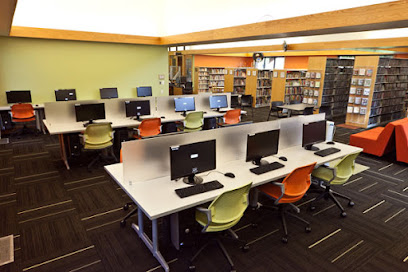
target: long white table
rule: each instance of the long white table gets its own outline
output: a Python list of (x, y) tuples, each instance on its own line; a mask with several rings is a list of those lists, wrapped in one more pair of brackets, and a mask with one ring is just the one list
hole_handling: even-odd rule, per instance
[[(31, 103), (36, 113), (36, 128), (44, 133), (45, 133), (44, 122), (43, 124), (44, 114), (44, 104), (33, 104)], [(9, 111), (11, 110), (11, 106), (0, 106), (0, 111)], [(0, 132), (0, 139), (1, 137), (1, 130)]]
[(317, 108), (313, 105), (302, 103), (298, 103), (300, 104), (290, 104), (278, 106), (278, 108), (287, 109), (288, 111), (288, 117), (290, 117), (293, 110), (294, 111), (302, 111), (306, 109), (307, 108), (312, 107)]
[[(341, 151), (325, 157), (314, 155), (313, 151), (306, 150), (299, 145), (279, 150), (278, 154), (263, 159), (269, 162), (277, 161), (285, 165), (285, 167), (266, 173), (259, 175), (254, 174), (248, 170), (254, 167), (253, 163), (242, 160), (231, 161), (218, 166), (216, 170), (223, 173), (227, 172), (231, 172), (235, 174), (235, 178), (226, 177), (222, 174), (210, 171), (210, 174), (201, 173), (205, 183), (212, 180), (217, 180), (225, 186), (221, 189), (212, 191), (184, 198), (179, 198), (174, 190), (188, 186), (181, 181), (176, 182), (171, 180), (169, 175), (149, 180), (136, 181), (132, 182), (124, 180), (124, 171), (122, 163), (105, 166), (105, 169), (109, 174), (137, 205), (139, 209), (138, 216), (138, 225), (132, 223), (133, 228), (159, 262), (163, 267), (165, 271), (169, 271), (169, 267), (160, 252), (158, 246), (158, 235), (157, 220), (162, 217), (166, 216), (170, 216), (171, 228), (171, 239), (174, 246), (179, 249), (178, 221), (178, 212), (205, 203), (214, 199), (223, 192), (243, 185), (251, 181), (254, 187), (279, 179), (286, 176), (296, 168), (305, 165), (316, 162), (317, 166), (343, 157), (346, 155), (362, 151), (362, 149), (353, 146), (337, 143), (334, 146), (323, 143), (315, 145), (321, 149), (332, 147), (339, 148)], [(152, 221), (152, 241), (144, 231), (143, 220), (143, 213)], [(288, 161), (282, 161), (277, 158), (284, 155)]]

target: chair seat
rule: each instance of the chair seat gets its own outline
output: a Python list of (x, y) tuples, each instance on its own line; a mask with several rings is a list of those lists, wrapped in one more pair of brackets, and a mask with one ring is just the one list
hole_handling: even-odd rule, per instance
[[(282, 194), (281, 189), (280, 187), (270, 183), (269, 183), (258, 187), (260, 191), (261, 191), (274, 199), (278, 199), (281, 195)], [(292, 203), (297, 201), (303, 197), (303, 195), (301, 196), (296, 197), (292, 197), (285, 195), (279, 200), (279, 203)]]
[[(240, 216), (239, 218), (235, 220), (228, 223), (219, 224), (212, 222), (207, 229), (206, 232), (217, 232), (226, 230), (231, 228), (237, 224), (241, 218)], [(205, 226), (208, 224), (207, 215), (202, 212), (200, 212), (196, 210), (196, 220), (200, 225)]]
[(90, 144), (85, 142), (84, 148), (87, 149), (97, 150), (102, 149), (109, 147), (113, 145), (112, 141), (108, 141), (108, 142), (100, 144)]
[(203, 130), (202, 129), (201, 125), (200, 127), (194, 128), (190, 128), (184, 127), (184, 131), (187, 132), (191, 132)]
[(327, 168), (323, 167), (320, 167), (312, 171), (312, 176), (324, 181), (330, 181), (333, 177), (333, 171)]
[(35, 116), (31, 116), (33, 117), (25, 118), (12, 118), (12, 122), (17, 122), (15, 123), (22, 122), (29, 122), (37, 120), (35, 118)]
[(356, 134), (351, 135), (352, 137), (363, 138), (371, 140), (377, 140), (379, 135), (383, 132), (384, 128), (385, 127), (377, 127), (372, 129), (360, 132)]

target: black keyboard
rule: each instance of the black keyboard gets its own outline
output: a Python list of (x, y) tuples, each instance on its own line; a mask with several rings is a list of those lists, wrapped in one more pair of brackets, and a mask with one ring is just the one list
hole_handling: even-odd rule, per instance
[(336, 153), (340, 151), (340, 149), (334, 148), (328, 148), (326, 149), (320, 150), (314, 153), (316, 155), (323, 157)]
[(216, 180), (204, 183), (195, 185), (189, 187), (178, 189), (175, 190), (176, 194), (181, 198), (183, 198), (194, 195), (214, 190), (219, 189), (224, 187), (221, 183)]
[(258, 175), (268, 172), (284, 167), (284, 165), (278, 162), (274, 162), (269, 164), (263, 165), (250, 169), (251, 172)]

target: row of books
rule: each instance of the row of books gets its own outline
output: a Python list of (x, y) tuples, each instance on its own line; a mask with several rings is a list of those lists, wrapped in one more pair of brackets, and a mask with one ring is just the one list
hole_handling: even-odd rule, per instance
[(346, 66), (353, 66), (354, 64), (354, 59), (327, 59), (326, 64), (327, 67), (331, 67)]
[(348, 106), (347, 109), (347, 113), (354, 114), (356, 114), (365, 115), (367, 111), (367, 107), (352, 106)]
[(325, 89), (342, 88), (349, 88), (350, 86), (350, 81), (326, 81), (325, 79), (324, 87)]
[(317, 105), (318, 103), (318, 99), (316, 99), (304, 97), (302, 100), (302, 103), (314, 105)]
[(239, 85), (245, 85), (246, 84), (246, 80), (244, 79), (234, 79), (234, 86)]
[(396, 59), (384, 58), (380, 58), (379, 61), (379, 65), (377, 66), (382, 66), (399, 67), (408, 67), (408, 59)]
[(325, 76), (325, 80), (330, 81), (350, 81), (350, 80), (352, 76), (351, 74), (337, 74), (331, 73), (333, 74), (326, 74)]
[(353, 69), (353, 76), (359, 76), (372, 77), (373, 71), (373, 69), (372, 68), (368, 69), (364, 68), (361, 68), (357, 69)]
[(323, 89), (323, 96), (328, 95), (337, 95), (348, 94), (349, 92), (349, 88), (345, 87), (341, 88), (331, 89)]
[(396, 91), (400, 90), (404, 90), (408, 89), (408, 83), (389, 83), (385, 84), (376, 84), (374, 88), (374, 91), (379, 91), (377, 92), (384, 91), (391, 91), (395, 90)]
[(302, 91), (305, 96), (313, 96), (317, 97), (319, 96), (319, 92), (318, 90), (308, 89), (302, 88)]
[(300, 87), (286, 87), (285, 90), (285, 95), (290, 94), (302, 94), (302, 88)]
[(271, 97), (257, 97), (256, 100), (256, 106), (264, 106), (269, 105), (271, 101)]
[(271, 80), (265, 79), (258, 79), (257, 86), (260, 87), (271, 87)]
[(306, 78), (316, 79), (320, 79), (321, 77), (321, 73), (319, 72), (306, 72), (305, 77)]
[(199, 76), (199, 78), (197, 79), (202, 80), (208, 80), (209, 78), (209, 76)]
[(308, 87), (320, 88), (320, 81), (306, 80), (303, 81), (302, 79), (302, 85)]
[(364, 86), (368, 87), (371, 86), (372, 79), (370, 78), (352, 78), (351, 83), (351, 85), (358, 86)]
[(224, 80), (224, 75), (211, 75), (209, 78), (209, 80)]
[(271, 71), (263, 70), (259, 70), (258, 73), (258, 78), (272, 78), (272, 73)]
[(330, 74), (341, 74), (352, 75), (353, 71), (353, 67), (344, 67), (340, 66), (332, 67), (327, 67), (326, 65), (326, 69), (325, 74), (326, 76)]
[(404, 83), (408, 82), (408, 75), (400, 74), (398, 75), (377, 75), (376, 79), (376, 83), (393, 83), (402, 82)]
[(292, 101), (297, 101), (301, 102), (303, 98), (301, 95), (287, 95), (289, 96), (285, 96), (285, 103), (289, 104)]
[(370, 112), (370, 117), (376, 115), (386, 114), (389, 113), (394, 112), (398, 112), (403, 111), (403, 106), (401, 105), (391, 105), (389, 106), (376, 108), (372, 108)]
[(211, 82), (210, 81), (209, 86), (214, 87), (214, 86), (219, 87), (223, 87), (224, 85), (224, 81), (214, 81), (216, 82)]
[(399, 91), (395, 92), (374, 92), (373, 95), (373, 100), (382, 99), (396, 98), (400, 98), (400, 99), (405, 97), (405, 91)]
[(246, 70), (235, 70), (234, 73), (234, 77), (246, 77)]
[(305, 77), (306, 76), (306, 72), (304, 71), (287, 71), (287, 73), (286, 78), (289, 79), (300, 79)]
[(339, 102), (343, 102), (348, 101), (348, 95), (340, 95), (336, 96), (322, 96), (322, 103), (328, 103)]
[(210, 74), (227, 74), (227, 70), (222, 68), (211, 68), (208, 70)]
[(245, 92), (245, 87), (234, 87), (233, 93), (236, 94), (244, 94)]
[(350, 104), (353, 104), (365, 106), (368, 104), (368, 98), (356, 97), (350, 96), (348, 100), (349, 105)]
[(408, 74), (408, 67), (378, 67), (377, 71), (377, 75), (391, 75), (404, 74)]
[(370, 90), (371, 92), (370, 88), (359, 88), (351, 87), (350, 90), (350, 94), (357, 95), (369, 96), (370, 94)]
[(304, 86), (301, 81), (287, 81), (285, 86)]
[(270, 97), (271, 93), (271, 90), (269, 89), (259, 89), (256, 91), (256, 95), (259, 96), (267, 96), (269, 95)]
[(384, 106), (397, 105), (395, 106), (399, 105), (403, 106), (401, 99), (395, 98), (390, 98), (392, 99), (375, 100), (372, 101), (371, 108), (384, 107)]

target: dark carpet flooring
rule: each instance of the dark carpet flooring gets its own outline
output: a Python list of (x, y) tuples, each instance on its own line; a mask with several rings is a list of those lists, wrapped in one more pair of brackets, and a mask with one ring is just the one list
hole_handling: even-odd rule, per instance
[[(59, 157), (58, 138), (47, 135), (35, 136), (28, 136), (18, 139), (12, 138), (10, 144), (0, 146), (0, 237), (14, 234), (15, 263), (0, 267), (0, 271), (91, 271), (162, 271), (161, 267), (130, 226), (132, 222), (138, 221), (136, 215), (130, 218), (125, 228), (119, 227), (119, 222), (126, 213), (121, 207), (130, 200), (114, 181), (110, 179), (101, 166), (91, 172), (87, 172), (86, 165), (92, 155), (81, 158), (78, 163), (73, 163), (71, 171), (66, 170)], [(408, 271), (408, 173), (406, 165), (395, 161), (395, 154), (380, 158), (361, 154), (356, 161), (371, 168), (354, 176), (345, 185), (332, 188), (353, 198), (355, 206), (351, 208), (343, 200), (348, 216), (341, 219), (339, 210), (330, 202), (322, 200), (314, 211), (308, 210), (308, 204), (317, 195), (309, 194), (299, 202), (302, 217), (311, 222), (312, 233), (305, 233), (303, 225), (288, 218), (289, 244), (281, 243), (282, 229), (280, 220), (276, 212), (263, 210), (249, 210), (234, 229), (241, 238), (249, 242), (250, 250), (244, 254), (239, 248), (239, 244), (233, 241), (226, 241), (225, 245), (236, 265), (237, 271)], [(195, 222), (193, 209), (180, 213), (182, 238), (185, 244), (179, 252), (166, 243), (166, 220), (161, 220), (161, 252), (169, 263), (171, 271), (187, 271), (189, 259), (196, 250), (195, 242), (200, 236), (200, 229)], [(196, 260), (197, 271), (229, 271), (229, 266), (217, 247), (210, 247)], [(266, 121), (268, 108), (254, 109), (254, 115), (249, 114), (243, 121)], [(347, 143), (350, 135), (358, 131), (337, 127), (335, 141)], [(268, 204), (268, 200), (261, 197), (261, 202)], [(149, 221), (145, 220), (149, 232)]]

